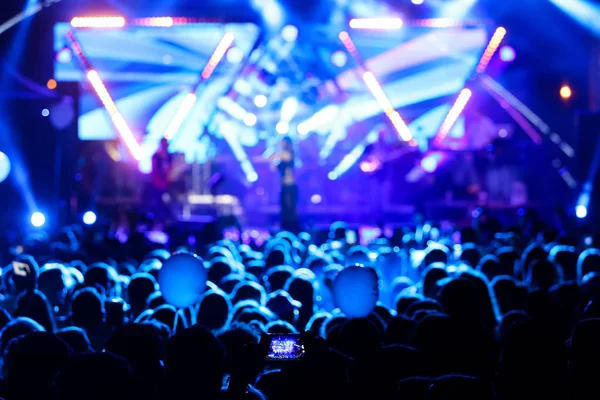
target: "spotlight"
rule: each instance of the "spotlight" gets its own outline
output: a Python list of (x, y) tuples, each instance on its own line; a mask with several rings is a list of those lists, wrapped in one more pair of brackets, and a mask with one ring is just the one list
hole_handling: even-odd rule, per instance
[(503, 46), (500, 50), (500, 56), (501, 60), (508, 63), (514, 61), (516, 57), (516, 52), (513, 47), (506, 45), (508, 46)]
[(257, 121), (257, 118), (255, 114), (251, 113), (247, 113), (244, 117), (243, 120), (244, 124), (249, 127), (251, 127), (255, 125)]
[(347, 63), (348, 59), (348, 56), (346, 52), (342, 50), (337, 50), (331, 54), (331, 63), (335, 66), (339, 68), (340, 68), (344, 67)]
[(416, 5), (420, 5), (424, 3), (424, 0), (411, 0), (412, 3)]
[(279, 134), (283, 135), (288, 133), (289, 131), (289, 125), (288, 123), (284, 121), (280, 121), (276, 126), (276, 130)]
[(254, 103), (257, 107), (261, 108), (266, 106), (267, 102), (267, 97), (264, 95), (260, 94), (254, 97)]
[(328, 173), (328, 178), (331, 180), (335, 180), (339, 178), (337, 177), (339, 177), (337, 173), (333, 171), (332, 171)]
[(40, 212), (34, 212), (31, 216), (31, 224), (35, 227), (41, 227), (45, 224), (46, 220), (45, 215)]
[(560, 90), (560, 97), (566, 100), (571, 98), (572, 96), (572, 89), (567, 85), (563, 85)]
[(43, 117), (48, 117), (50, 115), (50, 111), (46, 108), (44, 108), (41, 113)]
[(84, 224), (87, 225), (92, 225), (97, 221), (97, 217), (95, 213), (91, 211), (88, 211), (84, 213), (82, 219)]
[(284, 26), (281, 32), (281, 35), (284, 40), (288, 42), (295, 42), (298, 36), (298, 29), (296, 26), (292, 25), (287, 25), (285, 26)]
[(52, 79), (49, 79), (47, 83), (47, 87), (48, 89), (53, 90), (57, 88), (57, 84), (56, 80)]
[(579, 219), (583, 219), (587, 217), (588, 212), (587, 208), (583, 205), (578, 205), (576, 208), (576, 215)]

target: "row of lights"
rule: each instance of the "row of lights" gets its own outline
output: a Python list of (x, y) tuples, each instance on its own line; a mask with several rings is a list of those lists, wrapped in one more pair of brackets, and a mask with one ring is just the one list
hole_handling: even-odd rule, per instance
[[(30, 222), (33, 227), (39, 228), (43, 227), (46, 223), (46, 216), (41, 212), (37, 211), (32, 213), (30, 218)], [(97, 215), (92, 211), (87, 211), (81, 217), (84, 224), (89, 226), (94, 225), (97, 221)]]
[(167, 28), (176, 25), (182, 25), (198, 23), (210, 23), (216, 21), (198, 18), (176, 17), (160, 17), (140, 18), (127, 21), (123, 16), (86, 16), (84, 17), (76, 17), (71, 20), (71, 26), (75, 28), (122, 28), (128, 25), (150, 27), (162, 27)]

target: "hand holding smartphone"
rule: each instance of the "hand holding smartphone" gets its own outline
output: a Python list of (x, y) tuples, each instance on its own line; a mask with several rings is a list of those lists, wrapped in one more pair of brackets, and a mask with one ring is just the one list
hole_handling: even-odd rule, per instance
[(266, 361), (294, 361), (301, 360), (305, 354), (305, 349), (300, 334), (288, 334), (284, 335), (276, 334), (271, 334), (266, 337), (269, 339)]

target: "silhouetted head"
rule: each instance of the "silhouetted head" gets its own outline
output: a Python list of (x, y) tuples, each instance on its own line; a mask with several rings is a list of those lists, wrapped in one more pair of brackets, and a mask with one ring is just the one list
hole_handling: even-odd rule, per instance
[(91, 288), (85, 288), (76, 293), (72, 301), (71, 308), (71, 319), (75, 325), (87, 329), (95, 328), (103, 322), (105, 317), (105, 311), (103, 302), (97, 291)]
[(33, 319), (44, 327), (45, 331), (51, 333), (55, 331), (56, 327), (54, 316), (48, 301), (42, 292), (35, 290), (36, 291), (23, 293), (18, 299), (17, 304), (17, 308), (15, 312), (15, 317), (27, 317)]
[(89, 339), (86, 332), (82, 329), (77, 327), (69, 327), (58, 330), (55, 335), (64, 341), (64, 342), (68, 344), (75, 353), (88, 353), (94, 351), (92, 347)]

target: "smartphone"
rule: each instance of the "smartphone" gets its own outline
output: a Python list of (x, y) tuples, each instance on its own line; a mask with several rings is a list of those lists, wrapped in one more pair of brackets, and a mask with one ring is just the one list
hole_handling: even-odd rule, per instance
[(268, 361), (293, 361), (300, 360), (304, 357), (305, 349), (299, 334), (290, 334), (284, 335), (274, 334), (269, 336), (270, 339), (266, 359)]
[(13, 270), (14, 274), (20, 276), (28, 276), (31, 272), (30, 266), (28, 264), (16, 261), (12, 261)]

